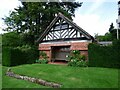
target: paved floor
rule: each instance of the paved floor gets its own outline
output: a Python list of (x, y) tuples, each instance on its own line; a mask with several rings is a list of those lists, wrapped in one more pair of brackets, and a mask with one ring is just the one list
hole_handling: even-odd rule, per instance
[(47, 64), (58, 64), (63, 65), (67, 65), (67, 63), (65, 62), (50, 62)]

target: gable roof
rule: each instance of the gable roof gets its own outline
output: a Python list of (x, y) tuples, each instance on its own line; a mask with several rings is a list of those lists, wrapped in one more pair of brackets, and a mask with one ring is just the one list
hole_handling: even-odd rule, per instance
[(76, 24), (66, 17), (61, 13), (60, 12), (57, 16), (57, 18), (56, 16), (53, 20), (43, 33), (38, 39), (37, 42), (42, 42), (42, 41), (51, 29), (57, 21), (57, 19), (58, 21), (60, 17), (61, 18), (65, 21), (75, 29), (79, 31), (88, 39), (94, 41), (94, 38), (88, 33)]

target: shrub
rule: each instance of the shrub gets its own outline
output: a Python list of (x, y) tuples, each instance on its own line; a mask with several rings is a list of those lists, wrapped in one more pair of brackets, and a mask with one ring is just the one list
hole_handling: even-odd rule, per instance
[(2, 65), (6, 66), (10, 66), (11, 64), (11, 63), (10, 59), (11, 61), (10, 56), (10, 48), (6, 47), (7, 48), (2, 48)]
[(68, 66), (73, 66), (73, 67), (77, 66), (77, 64), (78, 60), (74, 59), (73, 59), (68, 62)]
[(117, 45), (118, 42), (119, 41), (115, 42), (114, 41), (113, 45), (109, 46), (101, 46), (97, 44), (91, 44), (93, 43), (89, 44), (88, 49), (88, 54), (89, 62), (89, 66), (102, 67), (106, 67), (110, 68), (108, 67), (115, 68), (119, 68), (120, 66), (120, 60), (119, 62), (120, 56), (120, 43), (118, 44)]
[(2, 45), (4, 46), (15, 47), (22, 44), (22, 42), (18, 33), (14, 32), (10, 32), (8, 33), (4, 33), (2, 36)]
[(42, 51), (39, 52), (40, 59), (36, 60), (36, 63), (45, 64), (49, 63), (48, 62), (47, 58), (48, 58), (46, 53)]
[(46, 53), (42, 51), (40, 51), (39, 54), (40, 58), (43, 59), (47, 59), (48, 58)]
[(87, 65), (87, 61), (84, 60), (86, 59), (84, 55), (81, 55), (79, 50), (74, 50), (70, 52), (72, 53), (68, 56), (67, 55), (68, 61), (68, 66), (81, 67), (86, 67)]
[(24, 57), (25, 57), (23, 53), (18, 49), (9, 47), (3, 47), (2, 52), (2, 65), (7, 66), (12, 66), (19, 65), (23, 63), (24, 63)]
[(86, 61), (80, 60), (82, 61), (80, 61), (76, 63), (78, 67), (87, 67), (88, 66), (88, 62)]
[(28, 64), (36, 62), (33, 60), (38, 59), (38, 55), (39, 56), (37, 48), (29, 46), (30, 45), (25, 45), (21, 47), (20, 46), (18, 47), (12, 48), (14, 47), (10, 48), (12, 47), (3, 47), (2, 52), (2, 57), (3, 55), (2, 60), (2, 64), (5, 66), (14, 66), (22, 64)]
[(48, 62), (48, 60), (46, 59), (40, 59), (36, 60), (36, 63), (45, 64), (49, 63)]
[(36, 49), (38, 48), (34, 46), (24, 45), (19, 49), (26, 55), (26, 63), (30, 64), (28, 63), (34, 63), (35, 61), (33, 60), (38, 59), (39, 55), (39, 51)]

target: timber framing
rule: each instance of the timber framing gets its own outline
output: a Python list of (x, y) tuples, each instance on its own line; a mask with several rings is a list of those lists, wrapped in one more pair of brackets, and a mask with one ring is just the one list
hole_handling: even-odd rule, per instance
[(38, 39), (37, 42), (39, 43), (46, 42), (63, 41), (78, 40), (90, 40), (94, 41), (94, 38), (88, 33), (84, 30), (69, 19), (62, 14), (60, 12), (53, 20), (43, 33)]

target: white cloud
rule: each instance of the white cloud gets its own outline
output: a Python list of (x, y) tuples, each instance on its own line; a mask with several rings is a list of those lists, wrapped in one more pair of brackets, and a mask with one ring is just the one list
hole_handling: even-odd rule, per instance
[[(116, 26), (117, 13), (116, 13), (113, 12), (116, 11), (114, 12), (117, 12), (117, 8), (113, 11), (112, 10), (111, 13), (113, 13), (115, 14), (113, 14), (111, 16), (111, 14), (108, 16), (109, 15), (102, 12), (107, 12), (109, 11), (109, 14), (110, 12), (109, 9), (108, 11), (105, 11), (108, 9), (103, 10), (101, 10), (101, 7), (107, 8), (104, 6), (102, 6), (104, 2), (105, 4), (106, 0), (92, 0), (95, 1), (90, 4), (86, 4), (85, 2), (86, 5), (90, 5), (89, 8), (88, 10), (88, 8), (84, 10), (84, 6), (83, 7), (81, 11), (79, 8), (78, 12), (75, 13), (76, 17), (75, 15), (74, 21), (75, 23), (89, 33), (94, 36), (96, 32), (97, 33), (100, 35), (104, 35), (107, 31), (108, 33), (108, 30), (110, 26), (110, 25), (113, 21), (115, 28)], [(83, 10), (85, 11), (83, 11), (84, 13), (84, 14), (80, 12)], [(116, 8), (117, 6), (117, 5), (116, 3)], [(109, 6), (112, 7), (112, 6), (113, 5)], [(100, 10), (102, 11), (101, 13)], [(109, 0), (111, 1), (113, 0)]]
[(0, 3), (0, 12), (2, 15), (0, 16), (8, 15), (11, 10), (15, 10), (13, 9), (17, 7), (20, 5), (20, 1), (16, 0), (2, 0)]
[(16, 0), (1, 0), (0, 5), (0, 33), (3, 33), (2, 28), (6, 27), (5, 26), (4, 22), (3, 22), (2, 18), (4, 18), (4, 17), (9, 15), (9, 12), (14, 10), (14, 8), (16, 8), (20, 5), (21, 5), (20, 1)]
[[(95, 2), (98, 1), (98, 0), (76, 0), (77, 2)], [(119, 0), (104, 0), (104, 2), (115, 2), (115, 1), (119, 1)], [(99, 0), (100, 1), (100, 0)], [(101, 0), (102, 1), (102, 0)]]
[[(111, 16), (108, 21), (107, 19), (105, 20), (104, 21), (101, 17), (103, 16), (98, 15), (97, 12), (93, 13), (95, 11), (99, 11), (97, 10), (103, 3), (104, 2), (108, 1), (111, 2), (109, 1), (113, 2), (112, 1), (116, 2), (113, 0), (83, 0), (84, 3), (85, 2), (89, 2), (93, 1), (94, 2), (90, 8), (89, 7), (88, 11), (85, 10), (86, 11), (84, 15), (82, 14), (77, 14), (81, 11), (78, 10), (78, 13), (75, 13), (76, 18), (75, 16), (74, 21), (74, 22), (82, 28), (89, 33), (94, 36), (95, 33), (101, 34), (102, 35), (106, 33), (106, 31), (107, 33), (111, 22), (113, 22), (114, 20), (114, 25), (116, 25), (115, 21), (116, 19), (118, 17)], [(7, 16), (9, 15), (9, 11), (12, 10), (18, 6), (22, 4), (19, 3), (21, 2), (17, 0), (1, 0), (0, 4), (0, 33), (2, 33), (2, 29), (1, 28), (3, 28), (5, 26), (2, 20), (1, 19), (3, 17), (6, 15)], [(81, 1), (82, 3), (82, 0), (80, 0)], [(82, 9), (84, 10), (84, 8)]]
[(92, 13), (93, 12), (99, 8), (105, 1), (106, 0), (95, 0), (93, 4), (90, 8), (89, 11), (86, 12), (86, 14)]
[(81, 15), (76, 13), (76, 16), (73, 21), (79, 26), (89, 33), (93, 36), (96, 34), (94, 33), (98, 33), (99, 35), (103, 35), (107, 32), (108, 32), (109, 27), (110, 25), (110, 21), (108, 20), (101, 20), (101, 17), (99, 15), (95, 14), (91, 14)]

